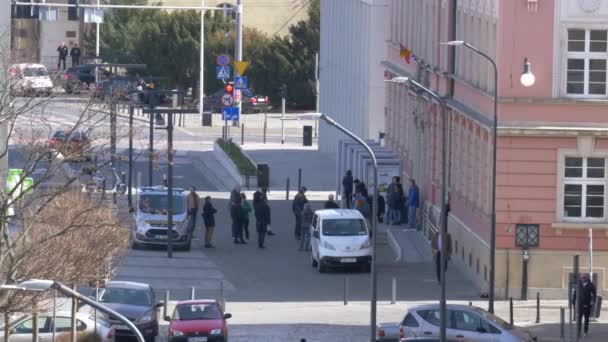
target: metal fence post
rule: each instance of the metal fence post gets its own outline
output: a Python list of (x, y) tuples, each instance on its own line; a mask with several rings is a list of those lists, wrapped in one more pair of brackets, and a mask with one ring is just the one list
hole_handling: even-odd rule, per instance
[(539, 292), (537, 292), (536, 297), (536, 323), (540, 323), (540, 296)]
[(392, 297), (391, 304), (396, 304), (397, 290), (397, 281), (396, 277), (393, 277), (392, 280)]
[(191, 287), (191, 293), (190, 297), (192, 301), (193, 300), (195, 299), (195, 287)]
[(344, 305), (347, 305), (348, 303), (348, 285), (349, 287), (348, 281), (348, 277), (346, 277), (344, 278), (343, 295), (343, 299)]
[(221, 279), (220, 282), (220, 299), (222, 308), (225, 312), (226, 308), (226, 304), (224, 294), (223, 279)]
[(169, 290), (166, 290), (165, 297), (165, 299), (163, 309), (163, 318), (167, 316), (168, 314), (168, 307), (170, 299), (170, 294)]
[(514, 316), (513, 309), (513, 299), (511, 296), (509, 299), (509, 315), (510, 319), (509, 321), (512, 326), (514, 321), (513, 316)]
[(565, 309), (564, 307), (560, 307), (560, 337), (562, 340), (563, 341), (565, 337)]
[(302, 170), (300, 167), (298, 170), (298, 192), (302, 187)]
[(290, 184), (290, 180), (288, 177), (286, 180), (286, 200), (289, 200), (289, 192)]
[(245, 125), (243, 122), (241, 125), (241, 145), (244, 145), (244, 137)]
[(4, 337), (3, 341), (5, 342), (9, 342), (10, 332), (10, 324), (9, 326), (10, 320), (10, 315), (8, 311), (4, 313)]

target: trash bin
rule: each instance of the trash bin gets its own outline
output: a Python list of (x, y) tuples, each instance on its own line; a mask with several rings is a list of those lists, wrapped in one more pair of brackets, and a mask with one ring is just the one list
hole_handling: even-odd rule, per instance
[(269, 165), (267, 164), (258, 164), (257, 167), (257, 187), (260, 188), (268, 188), (269, 186)]
[(202, 124), (203, 126), (207, 126), (211, 127), (212, 125), (212, 113), (210, 112), (204, 112), (202, 118)]
[(312, 146), (312, 126), (303, 126), (303, 146)]

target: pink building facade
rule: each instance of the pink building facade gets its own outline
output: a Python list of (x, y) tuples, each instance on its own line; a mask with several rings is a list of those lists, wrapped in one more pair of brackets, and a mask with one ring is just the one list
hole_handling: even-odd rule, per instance
[[(581, 269), (589, 270), (589, 229), (593, 237), (593, 269), (600, 291), (607, 291), (606, 268), (608, 261), (608, 216), (607, 212), (608, 162), (607, 70), (608, 58), (608, 1), (542, 0), (504, 1), (492, 0), (391, 0), (387, 61), (383, 62), (386, 78), (409, 75), (447, 99), (448, 135), (450, 213), (447, 226), (453, 238), (453, 262), (475, 282), (482, 291), (487, 291), (489, 277), (490, 205), (492, 176), (493, 69), (487, 61), (463, 46), (451, 48), (440, 44), (453, 38), (468, 42), (493, 58), (498, 66), (498, 136), (496, 208), (496, 294), (500, 297), (518, 297), (522, 290), (524, 250), (529, 254), (527, 292), (532, 296), (539, 290), (544, 298), (561, 297), (566, 293), (573, 255), (581, 255)], [(404, 176), (417, 179), (425, 203), (420, 215), (425, 231), (430, 232), (439, 220), (441, 181), (441, 113), (436, 103), (402, 84), (390, 83), (386, 91), (386, 145), (401, 156)], [(527, 57), (537, 81), (530, 87), (524, 87), (519, 81)], [(409, 64), (399, 54), (402, 46), (409, 48), (413, 54)], [(529, 243), (525, 249), (520, 243)]]

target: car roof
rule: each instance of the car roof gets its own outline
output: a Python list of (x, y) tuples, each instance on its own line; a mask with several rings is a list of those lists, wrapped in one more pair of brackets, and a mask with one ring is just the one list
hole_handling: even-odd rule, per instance
[[(467, 305), (461, 304), (446, 304), (446, 308), (449, 309), (456, 309), (476, 311), (480, 309), (474, 306)], [(436, 309), (440, 308), (439, 304), (435, 303), (430, 303), (432, 304), (426, 304), (416, 305), (409, 308), (408, 311), (415, 310)]]
[[(167, 187), (158, 185), (160, 186), (156, 186), (140, 187), (138, 190), (138, 194), (149, 194), (153, 195), (157, 194), (159, 195), (163, 195), (167, 194)], [(173, 192), (178, 194), (182, 194), (186, 191), (182, 188), (178, 188), (174, 187)]]
[(45, 66), (41, 64), (31, 63), (19, 63), (21, 64), (17, 64), (13, 65), (13, 67), (17, 66), (21, 68), (46, 68)]
[(321, 210), (316, 210), (315, 213), (318, 216), (323, 219), (364, 219), (363, 215), (357, 210), (353, 209), (323, 209)]
[(181, 301), (177, 303), (176, 302), (176, 306), (183, 305), (188, 305), (207, 304), (218, 304), (218, 301), (214, 299), (202, 299), (198, 300), (191, 300)]
[(139, 290), (149, 290), (151, 289), (150, 285), (143, 283), (132, 282), (126, 281), (111, 281), (107, 283), (106, 288), (121, 288)]

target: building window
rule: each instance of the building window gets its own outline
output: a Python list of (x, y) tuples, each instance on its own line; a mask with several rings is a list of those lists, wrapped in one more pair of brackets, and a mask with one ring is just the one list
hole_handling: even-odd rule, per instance
[(608, 30), (600, 30), (568, 29), (567, 34), (566, 91), (567, 95), (595, 97), (606, 96), (606, 77), (608, 54)]
[(563, 192), (563, 217), (567, 219), (604, 219), (604, 214), (605, 200), (606, 162), (605, 158), (592, 157), (586, 158), (584, 157), (565, 157), (564, 169)]

